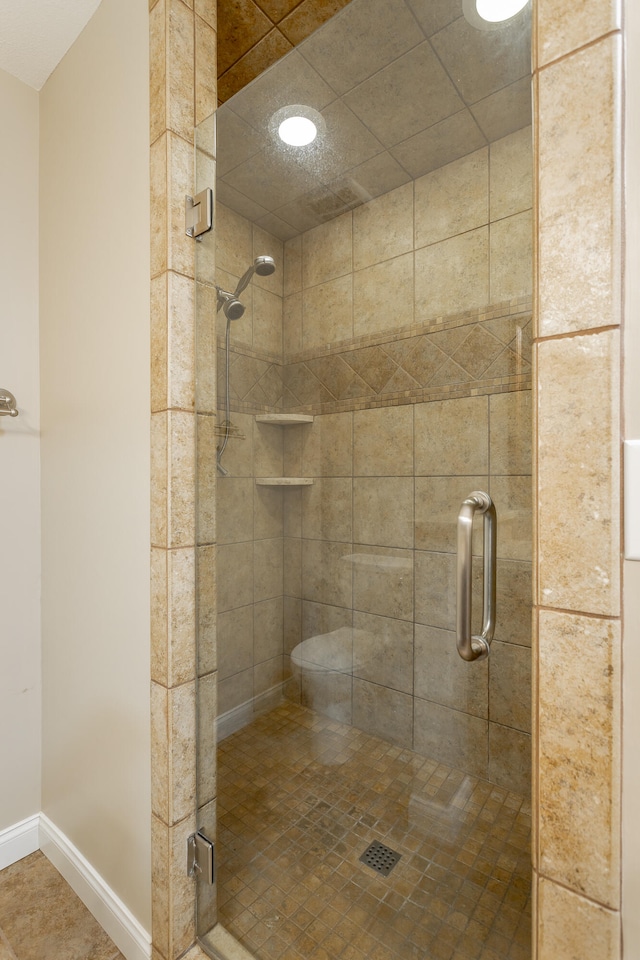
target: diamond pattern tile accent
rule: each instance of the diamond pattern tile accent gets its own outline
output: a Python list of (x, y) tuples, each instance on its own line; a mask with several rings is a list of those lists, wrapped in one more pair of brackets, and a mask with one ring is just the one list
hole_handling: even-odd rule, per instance
[[(414, 402), (423, 399), (470, 395), (472, 390), (487, 393), (526, 388), (531, 372), (531, 314), (524, 314), (520, 303), (498, 305), (505, 315), (493, 316), (498, 308), (462, 316), (419, 328), (407, 328), (405, 337), (385, 342), (383, 333), (356, 340), (317, 356), (305, 352), (282, 363), (237, 344), (231, 348), (231, 400), (237, 410), (260, 412), (266, 409), (291, 410), (305, 408), (307, 412), (329, 412), (373, 404)], [(220, 349), (218, 355), (219, 371), (224, 370), (224, 352)]]

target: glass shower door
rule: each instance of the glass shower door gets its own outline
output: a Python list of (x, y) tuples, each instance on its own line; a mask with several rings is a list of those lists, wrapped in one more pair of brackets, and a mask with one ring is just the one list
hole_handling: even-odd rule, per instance
[[(198, 291), (199, 437), (200, 742), (199, 809), (217, 843), (217, 890), (201, 891), (198, 923), (203, 945), (224, 956), (230, 938), (255, 958), (476, 957), (529, 958), (530, 514), (531, 165), (528, 20), (525, 14), (498, 31), (478, 32), (456, 2), (436, 12), (429, 3), (397, 1), (355, 1), (217, 111), (216, 258), (209, 240), (200, 246)], [(495, 637), (489, 658), (465, 663), (456, 650), (456, 535), (460, 504), (477, 489), (491, 494), (498, 516)], [(305, 146), (284, 145), (277, 133), (283, 110), (319, 116), (317, 139)], [(481, 631), (483, 522), (476, 518), (473, 542), (473, 631)], [(210, 173), (213, 153), (212, 120), (199, 131), (199, 154)], [(259, 272), (267, 257), (276, 269)]]

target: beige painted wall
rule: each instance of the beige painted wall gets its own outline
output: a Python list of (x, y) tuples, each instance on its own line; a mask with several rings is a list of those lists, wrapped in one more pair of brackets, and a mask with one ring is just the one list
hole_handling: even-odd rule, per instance
[(3, 146), (0, 152), (0, 289), (3, 293), (0, 314), (0, 385), (15, 394), (21, 414), (18, 418), (2, 417), (0, 423), (0, 549), (3, 560), (0, 584), (0, 760), (3, 787), (0, 791), (0, 831), (40, 811), (40, 470), (38, 310), (38, 94), (26, 85), (0, 70), (0, 110)]
[(145, 0), (105, 0), (41, 91), (41, 230), (40, 234), (41, 278), (43, 593), (43, 812), (64, 832), (145, 927), (150, 927), (149, 567), (149, 339), (148, 6)]

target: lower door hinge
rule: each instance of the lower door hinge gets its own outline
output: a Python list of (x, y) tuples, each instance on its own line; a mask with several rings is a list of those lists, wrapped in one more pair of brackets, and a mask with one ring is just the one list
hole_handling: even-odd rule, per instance
[(202, 878), (205, 883), (213, 884), (215, 875), (215, 859), (214, 844), (203, 832), (199, 831), (189, 836), (187, 843), (187, 864), (188, 876), (193, 879)]

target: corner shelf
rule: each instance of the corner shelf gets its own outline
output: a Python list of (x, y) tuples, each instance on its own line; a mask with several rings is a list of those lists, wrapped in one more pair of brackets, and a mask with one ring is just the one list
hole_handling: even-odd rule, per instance
[(295, 487), (311, 485), (315, 482), (312, 478), (271, 477), (273, 478), (256, 478), (255, 483), (259, 485), (275, 487)]
[(283, 426), (307, 423), (312, 423), (314, 419), (313, 415), (293, 414), (263, 414), (259, 415), (255, 415), (255, 421), (257, 422)]

